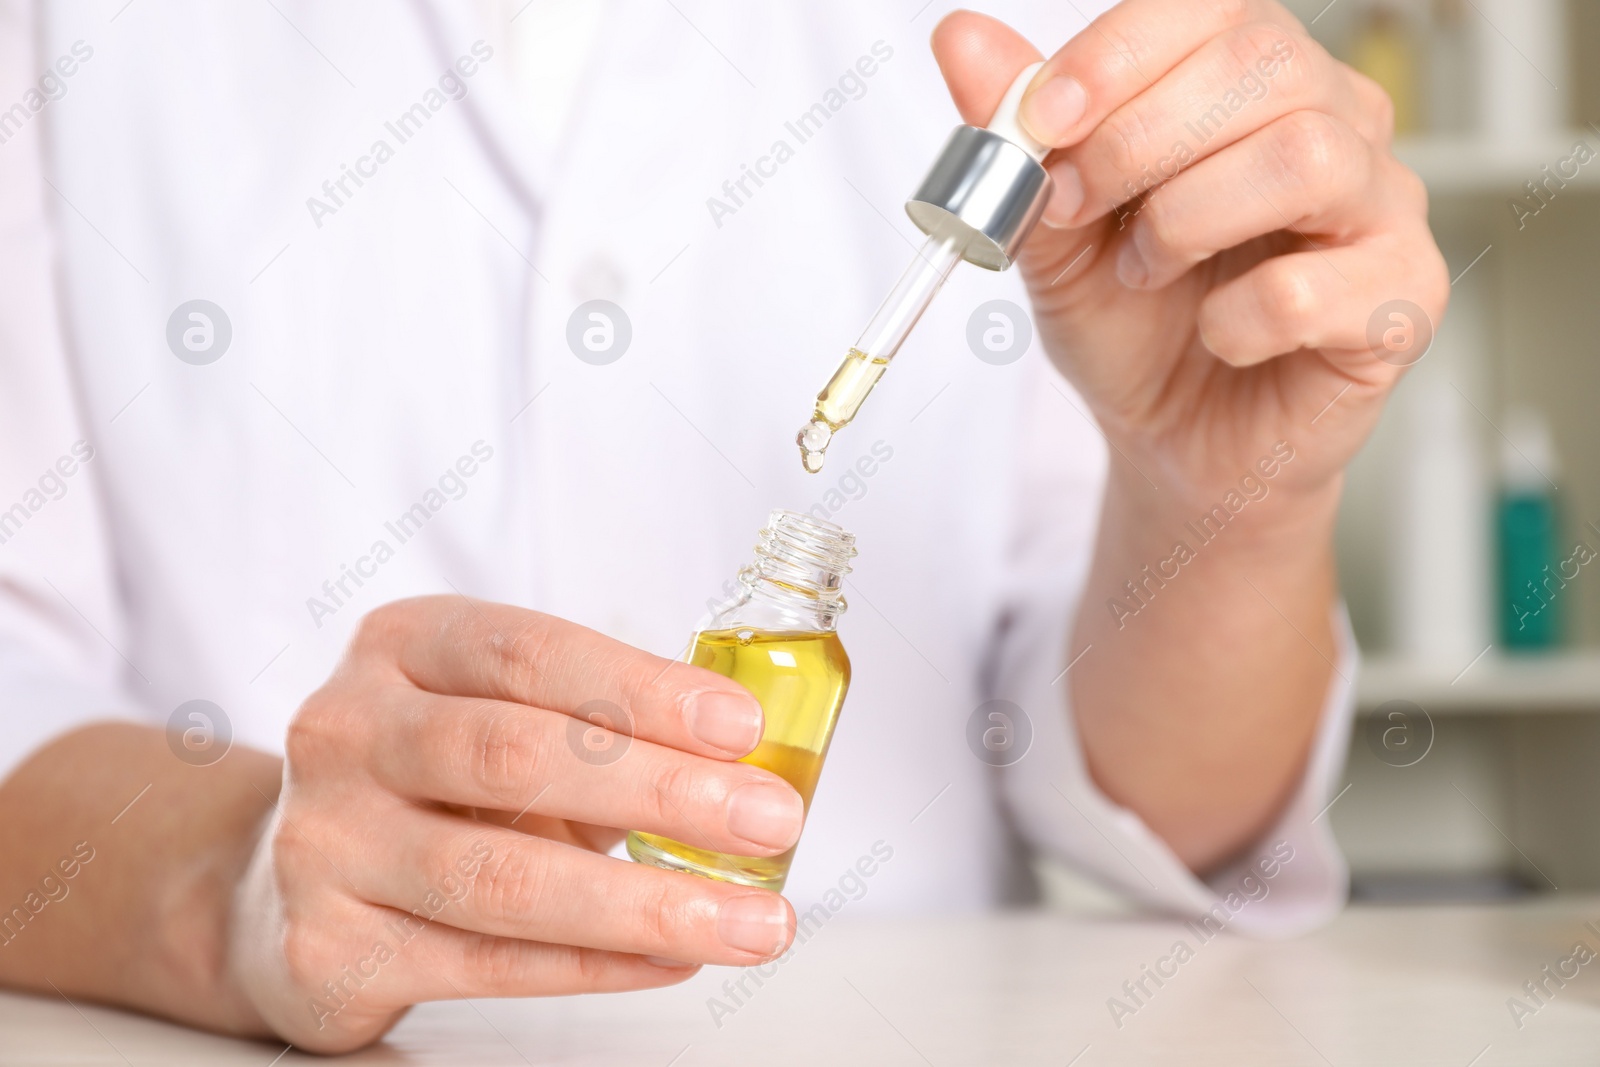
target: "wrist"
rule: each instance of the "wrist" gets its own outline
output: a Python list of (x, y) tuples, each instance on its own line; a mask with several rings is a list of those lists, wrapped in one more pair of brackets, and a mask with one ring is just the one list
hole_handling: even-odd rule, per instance
[(1220, 469), (1196, 473), (1156, 455), (1139, 456), (1123, 445), (1114, 450), (1104, 496), (1102, 528), (1116, 530), (1119, 541), (1150, 551), (1169, 548), (1178, 541), (1210, 547), (1208, 554), (1247, 554), (1258, 566), (1275, 558), (1315, 558), (1324, 547), (1330, 549), (1343, 485), (1343, 470), (1312, 478), (1294, 447), (1281, 440), (1230, 474)]
[(242, 1036), (261, 1037), (273, 1033), (250, 997), (237, 967), (241, 892), (260, 833), (269, 820), (263, 815), (244, 838), (218, 840), (210, 848), (191, 857), (166, 885), (157, 905), (152, 956), (160, 960), (160, 972), (178, 988), (192, 992), (191, 1006), (203, 1006), (197, 1011), (174, 1007), (170, 1013), (211, 1029)]
[(270, 808), (258, 821), (244, 848), (220, 864), (215, 882), (216, 895), (215, 952), (207, 960), (232, 1032), (255, 1036), (276, 1036), (277, 1030), (258, 1001), (251, 981), (252, 969), (259, 969), (262, 960), (252, 958), (251, 948), (256, 944), (265, 917), (252, 907), (252, 875), (256, 872), (262, 840), (274, 822)]

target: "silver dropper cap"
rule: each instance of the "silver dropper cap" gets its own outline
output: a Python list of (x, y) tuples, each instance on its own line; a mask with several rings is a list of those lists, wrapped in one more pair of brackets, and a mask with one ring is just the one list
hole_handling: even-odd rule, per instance
[(1016, 116), (1019, 100), (1041, 64), (1035, 64), (1021, 71), (1002, 101), (987, 129), (964, 125), (956, 127), (918, 189), (905, 204), (909, 218), (929, 236), (956, 237), (964, 260), (996, 272), (1006, 270), (1042, 215), (1054, 187), (1049, 175), (1039, 161), (1050, 151), (1023, 130)]

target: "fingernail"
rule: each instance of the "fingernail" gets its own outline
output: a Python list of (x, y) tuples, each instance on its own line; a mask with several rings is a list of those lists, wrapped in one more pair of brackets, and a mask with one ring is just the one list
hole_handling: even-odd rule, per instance
[(697, 697), (691, 706), (688, 726), (692, 735), (703, 743), (737, 756), (744, 756), (754, 749), (761, 739), (764, 727), (763, 711), (756, 699), (729, 693), (708, 693)]
[(717, 926), (719, 937), (729, 947), (765, 958), (777, 955), (789, 940), (788, 909), (781, 897), (774, 893), (760, 892), (732, 898), (722, 903), (718, 911)]
[(1069, 162), (1060, 159), (1049, 167), (1054, 189), (1051, 199), (1045, 210), (1043, 220), (1046, 224), (1059, 228), (1067, 227), (1083, 205), (1085, 197), (1083, 184), (1077, 168)]
[(1062, 143), (1087, 111), (1087, 94), (1083, 85), (1076, 79), (1067, 75), (1057, 75), (1048, 79), (1024, 96), (1019, 108), (1019, 117), (1030, 133), (1041, 142), (1052, 145)]
[(1130, 288), (1142, 288), (1149, 280), (1150, 272), (1147, 262), (1137, 243), (1137, 237), (1131, 234), (1124, 242), (1117, 261), (1117, 275), (1122, 284)]
[(731, 833), (761, 846), (777, 849), (787, 848), (795, 843), (801, 831), (804, 815), (803, 803), (794, 789), (775, 783), (752, 782), (733, 790), (728, 802), (727, 826)]

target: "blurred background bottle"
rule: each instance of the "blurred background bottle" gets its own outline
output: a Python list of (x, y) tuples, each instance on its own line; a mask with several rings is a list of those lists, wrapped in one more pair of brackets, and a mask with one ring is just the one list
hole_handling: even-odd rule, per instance
[(1472, 132), (1476, 115), (1475, 85), (1477, 76), (1474, 51), (1473, 28), (1469, 20), (1477, 17), (1465, 0), (1433, 0), (1430, 10), (1431, 20), (1427, 53), (1426, 97), (1427, 127), (1431, 133), (1460, 136)]
[[(1492, 570), (1488, 516), (1491, 496), (1476, 436), (1476, 415), (1445, 374), (1423, 367), (1395, 397), (1396, 412), (1407, 438), (1395, 480), (1394, 515), (1398, 521), (1392, 533), (1391, 597), (1394, 650), (1413, 663), (1454, 673), (1481, 653), (1491, 639), (1489, 579)], [(1428, 358), (1460, 360), (1464, 354), (1450, 349), (1442, 342), (1462, 340), (1461, 330), (1442, 335)]]
[(1558, 502), (1553, 480), (1557, 475), (1557, 462), (1549, 423), (1540, 413), (1530, 408), (1513, 408), (1506, 419), (1501, 454), (1502, 473), (1496, 520), (1499, 579), (1497, 583), (1501, 641), (1512, 650), (1538, 650), (1556, 647), (1562, 636), (1561, 619), (1566, 609), (1565, 582), (1561, 575), (1558, 548)]
[(1535, 141), (1566, 131), (1569, 123), (1567, 90), (1569, 73), (1566, 0), (1472, 0), (1476, 16), (1468, 20), (1476, 35), (1478, 105), (1480, 113), (1479, 133), (1502, 144)]
[(1418, 72), (1420, 68), (1418, 43), (1404, 15), (1394, 3), (1386, 1), (1371, 4), (1361, 16), (1351, 46), (1351, 65), (1378, 83), (1393, 100), (1395, 133), (1401, 135), (1417, 132), (1419, 124)]

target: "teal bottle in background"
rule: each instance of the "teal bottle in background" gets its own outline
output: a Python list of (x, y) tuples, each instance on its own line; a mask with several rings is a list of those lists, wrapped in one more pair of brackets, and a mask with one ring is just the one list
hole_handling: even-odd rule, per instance
[(1574, 592), (1566, 588), (1571, 582), (1562, 576), (1559, 548), (1559, 510), (1555, 486), (1556, 458), (1548, 423), (1539, 413), (1526, 409), (1515, 409), (1508, 415), (1502, 450), (1502, 480), (1495, 520), (1498, 570), (1497, 599), (1501, 644), (1509, 650), (1533, 651), (1556, 647), (1564, 637), (1562, 621)]
[(1503, 645), (1511, 649), (1546, 649), (1560, 644), (1564, 596), (1556, 569), (1556, 508), (1553, 494), (1547, 488), (1545, 493), (1528, 493), (1503, 490), (1498, 501), (1497, 527), (1500, 579), (1500, 630)]

